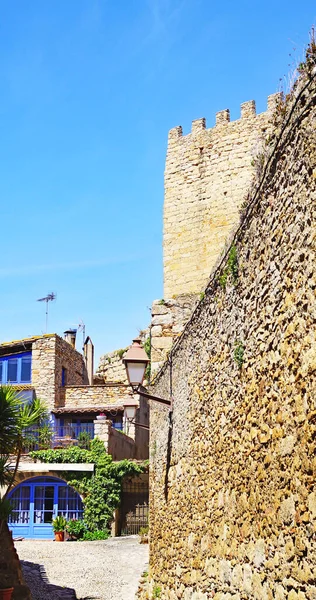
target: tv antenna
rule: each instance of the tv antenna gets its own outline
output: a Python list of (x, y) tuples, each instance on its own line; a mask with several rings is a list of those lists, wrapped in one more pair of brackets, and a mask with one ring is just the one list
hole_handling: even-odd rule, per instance
[(37, 300), (39, 302), (46, 302), (46, 329), (45, 333), (47, 333), (48, 323), (48, 304), (50, 301), (54, 301), (57, 297), (57, 296), (58, 295), (53, 292), (49, 293), (48, 292), (47, 296)]
[(77, 329), (78, 331), (82, 331), (83, 335), (83, 345), (82, 350), (84, 351), (85, 334), (85, 325), (82, 319), (81, 319)]

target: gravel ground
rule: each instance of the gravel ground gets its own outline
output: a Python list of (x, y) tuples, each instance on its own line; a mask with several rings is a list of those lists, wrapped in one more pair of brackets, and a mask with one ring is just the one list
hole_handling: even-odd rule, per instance
[[(64, 588), (74, 588), (78, 599), (83, 600), (134, 600), (141, 574), (147, 568), (148, 558), (148, 545), (139, 544), (139, 536), (127, 536), (129, 537), (111, 538), (105, 541), (83, 542), (70, 542), (58, 543), (50, 541), (35, 541), (25, 540), (21, 542), (14, 542), (21, 561), (28, 561), (25, 565), (25, 572), (28, 584), (32, 586), (33, 600), (56, 600), (70, 592)], [(39, 581), (36, 573), (39, 569), (39, 565), (43, 566), (46, 572), (49, 583), (59, 587), (54, 589)]]

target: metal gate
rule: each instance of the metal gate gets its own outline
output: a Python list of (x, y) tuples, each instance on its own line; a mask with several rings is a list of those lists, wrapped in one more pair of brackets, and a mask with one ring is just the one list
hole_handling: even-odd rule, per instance
[(120, 531), (121, 535), (129, 535), (138, 534), (140, 529), (148, 526), (148, 516), (149, 512), (148, 499), (148, 484), (145, 482), (139, 482), (135, 481), (126, 483), (123, 488), (120, 512)]

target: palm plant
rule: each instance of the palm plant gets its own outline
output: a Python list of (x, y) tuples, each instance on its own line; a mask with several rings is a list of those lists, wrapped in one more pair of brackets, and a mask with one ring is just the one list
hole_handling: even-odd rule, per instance
[(12, 386), (0, 386), (0, 488), (5, 490), (2, 496), (0, 492), (0, 554), (1, 558), (0, 565), (0, 588), (9, 593), (18, 586), (20, 591), (24, 590), (26, 599), (30, 597), (30, 593), (24, 582), (20, 564), (16, 559), (16, 555), (12, 545), (7, 522), (11, 509), (8, 495), (15, 481), (21, 455), (25, 440), (27, 428), (37, 425), (48, 418), (48, 411), (39, 399), (35, 399), (28, 404)]
[[(0, 487), (6, 488), (3, 496), (0, 495), (0, 502), (3, 506), (12, 487), (15, 481), (21, 455), (25, 440), (27, 428), (38, 424), (42, 421), (48, 419), (48, 412), (41, 400), (35, 399), (30, 403), (25, 402), (24, 398), (11, 386), (0, 386)], [(10, 463), (10, 456), (14, 456), (13, 463)]]

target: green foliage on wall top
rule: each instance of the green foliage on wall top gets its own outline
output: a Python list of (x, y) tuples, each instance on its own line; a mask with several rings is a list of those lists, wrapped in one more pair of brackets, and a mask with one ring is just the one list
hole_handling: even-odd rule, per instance
[(103, 442), (97, 438), (92, 440), (90, 450), (74, 447), (63, 449), (36, 451), (30, 453), (31, 457), (47, 463), (94, 463), (95, 467), (94, 472), (63, 472), (63, 478), (82, 495), (84, 506), (84, 521), (90, 532), (101, 531), (108, 532), (109, 524), (112, 520), (114, 511), (120, 503), (122, 481), (125, 476), (137, 475), (144, 471), (144, 466), (127, 459), (119, 462), (114, 462), (111, 456), (106, 453)]

